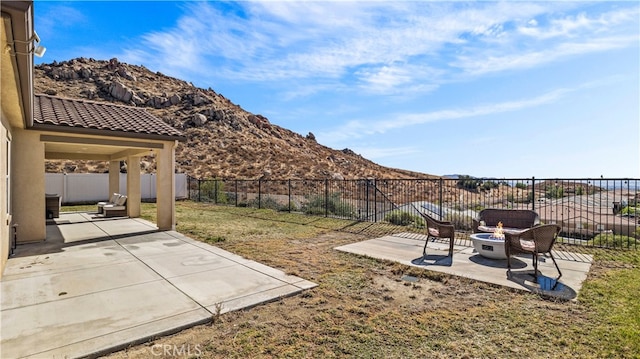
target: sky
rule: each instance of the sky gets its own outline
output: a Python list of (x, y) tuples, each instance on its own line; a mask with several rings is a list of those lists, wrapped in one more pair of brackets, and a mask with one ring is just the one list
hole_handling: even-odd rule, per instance
[(460, 174), (496, 178), (640, 178), (640, 3), (636, 1), (581, 2), (577, 1), (475, 1), (392, 1), (244, 1), (240, 2), (172, 1), (35, 1), (35, 28), (47, 52), (35, 64), (86, 57), (105, 61), (113, 58), (212, 89), (248, 111), (265, 116), (273, 123), (305, 136), (311, 132), (319, 143), (338, 150), (347, 148), (381, 165), (436, 175)]

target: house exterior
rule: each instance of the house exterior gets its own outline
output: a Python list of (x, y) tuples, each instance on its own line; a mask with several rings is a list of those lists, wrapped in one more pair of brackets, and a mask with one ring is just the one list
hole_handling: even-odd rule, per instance
[(175, 145), (184, 138), (180, 132), (142, 109), (131, 107), (33, 94), (33, 55), (34, 47), (33, 1), (2, 1), (1, 60), (0, 193), (0, 278), (14, 241), (19, 244), (46, 240), (45, 180), (45, 159), (98, 160), (109, 162), (109, 193), (119, 192), (119, 178), (120, 161), (127, 161), (127, 214), (131, 217), (140, 216), (140, 171), (135, 169), (140, 167), (140, 157), (148, 155), (155, 156), (157, 163), (156, 187), (157, 191), (157, 224), (160, 230), (175, 230)]

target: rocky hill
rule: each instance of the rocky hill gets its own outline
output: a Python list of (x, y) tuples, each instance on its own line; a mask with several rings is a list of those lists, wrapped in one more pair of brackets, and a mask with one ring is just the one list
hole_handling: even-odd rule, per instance
[[(277, 179), (313, 179), (322, 178), (345, 179), (368, 178), (431, 178), (436, 176), (380, 166), (347, 149), (335, 150), (317, 143), (312, 132), (304, 136), (273, 124), (263, 115), (249, 113), (212, 89), (197, 88), (190, 83), (155, 72), (143, 67), (120, 62), (116, 59), (105, 61), (83, 58), (37, 65), (35, 69), (35, 92), (50, 95), (96, 101), (103, 101), (146, 108), (150, 112), (167, 123), (183, 131), (187, 138), (186, 142), (180, 143), (176, 151), (176, 171), (200, 178)], [(103, 164), (94, 162), (62, 161), (47, 161), (46, 168), (48, 172), (104, 172), (108, 168)], [(153, 171), (155, 166), (152, 160), (143, 158), (141, 171)]]

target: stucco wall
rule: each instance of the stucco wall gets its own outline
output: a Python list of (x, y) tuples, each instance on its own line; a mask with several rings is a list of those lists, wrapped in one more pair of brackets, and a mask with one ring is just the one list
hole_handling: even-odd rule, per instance
[(4, 114), (2, 114), (2, 124), (0, 127), (0, 259), (0, 279), (9, 255), (10, 243), (10, 227), (11, 217), (9, 213), (8, 202), (9, 198), (9, 190), (7, 187), (8, 161), (7, 144), (10, 133), (9, 126), (4, 124), (6, 123)]
[(45, 201), (45, 195), (44, 144), (40, 141), (38, 132), (14, 128), (12, 144), (12, 198), (13, 222), (18, 224), (18, 230), (17, 243), (24, 243), (45, 240), (46, 234)]

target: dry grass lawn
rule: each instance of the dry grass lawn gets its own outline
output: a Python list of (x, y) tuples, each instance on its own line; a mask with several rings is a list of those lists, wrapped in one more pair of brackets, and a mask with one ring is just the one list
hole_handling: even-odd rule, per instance
[[(246, 208), (219, 207), (183, 201), (177, 205), (178, 229), (182, 233), (240, 255), (314, 282), (320, 286), (297, 295), (243, 310), (212, 316), (212, 323), (195, 327), (111, 354), (110, 358), (186, 357), (199, 358), (327, 358), (347, 357), (366, 358), (599, 358), (606, 357), (631, 358), (640, 356), (640, 274), (638, 253), (628, 253), (618, 259), (596, 260), (580, 295), (575, 303), (550, 301), (531, 294), (388, 262), (381, 261), (336, 251), (334, 247), (375, 237), (393, 230), (390, 225), (376, 225)], [(143, 205), (143, 215), (154, 221), (155, 206)], [(415, 276), (419, 281), (411, 282), (400, 279), (405, 275)]]

